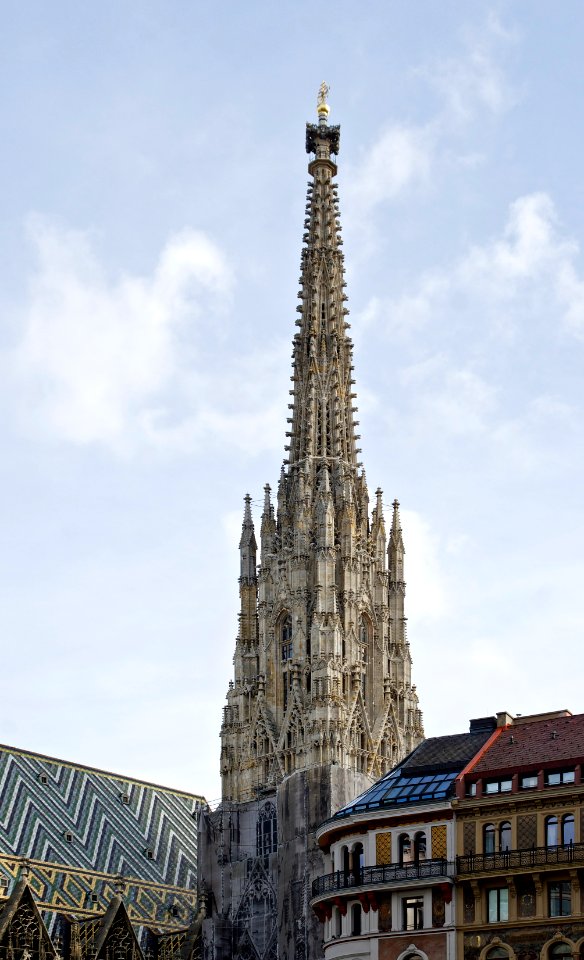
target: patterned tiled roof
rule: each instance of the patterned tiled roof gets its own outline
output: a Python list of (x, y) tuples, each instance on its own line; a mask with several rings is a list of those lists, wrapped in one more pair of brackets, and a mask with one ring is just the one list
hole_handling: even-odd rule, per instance
[(501, 730), (500, 734), (472, 768), (472, 773), (484, 774), (524, 767), (541, 768), (550, 765), (559, 765), (570, 762), (581, 762), (584, 757), (584, 714), (569, 716), (555, 716), (532, 720), (522, 719)]
[(197, 840), (197, 813), (203, 799), (197, 796), (5, 746), (0, 746), (0, 854), (9, 855), (141, 879), (154, 884), (168, 884), (191, 889), (196, 886)]

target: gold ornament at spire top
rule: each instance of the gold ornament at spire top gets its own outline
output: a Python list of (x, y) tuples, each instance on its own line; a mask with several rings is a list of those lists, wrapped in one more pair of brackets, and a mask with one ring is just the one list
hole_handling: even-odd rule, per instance
[(320, 86), (317, 98), (317, 113), (319, 117), (326, 119), (330, 112), (330, 108), (327, 102), (330, 87), (324, 80)]

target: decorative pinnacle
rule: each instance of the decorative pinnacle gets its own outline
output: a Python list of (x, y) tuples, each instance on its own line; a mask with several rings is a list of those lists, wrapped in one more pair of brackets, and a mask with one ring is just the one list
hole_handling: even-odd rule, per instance
[(400, 502), (396, 499), (392, 503), (393, 508), (392, 527), (392, 532), (401, 531), (401, 525), (399, 511)]
[(272, 507), (271, 502), (271, 488), (269, 484), (264, 485), (264, 499), (263, 516), (270, 516)]
[(330, 88), (324, 80), (320, 85), (317, 97), (317, 114), (321, 123), (326, 123), (330, 110), (327, 100)]

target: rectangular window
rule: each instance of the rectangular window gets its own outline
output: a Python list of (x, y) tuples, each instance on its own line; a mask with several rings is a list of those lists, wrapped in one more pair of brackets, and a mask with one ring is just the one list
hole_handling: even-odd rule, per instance
[(547, 786), (554, 786), (558, 785), (571, 784), (575, 782), (575, 771), (573, 770), (555, 771), (547, 772), (545, 776), (545, 782)]
[(512, 788), (512, 779), (506, 779), (504, 780), (498, 780), (486, 781), (484, 785), (484, 792), (487, 794), (493, 794), (498, 793), (511, 792)]
[(476, 796), (477, 787), (477, 783), (470, 783), (467, 787), (467, 796)]
[(569, 916), (571, 913), (571, 882), (563, 881), (561, 882), (553, 882), (548, 885), (549, 917)]
[(508, 888), (498, 888), (487, 891), (488, 919), (489, 923), (504, 921), (508, 920)]
[(292, 641), (282, 643), (282, 661), (287, 661), (292, 659), (293, 655), (293, 646)]
[(537, 788), (538, 784), (538, 778), (536, 774), (534, 775), (525, 775), (521, 776), (520, 781), (520, 785), (521, 789), (530, 789)]
[(403, 928), (406, 930), (418, 930), (423, 929), (423, 898), (407, 898), (402, 901), (403, 905)]

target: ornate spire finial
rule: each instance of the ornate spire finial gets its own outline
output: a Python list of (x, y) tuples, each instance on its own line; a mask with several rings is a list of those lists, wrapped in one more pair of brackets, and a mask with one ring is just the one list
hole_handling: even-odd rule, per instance
[(326, 123), (330, 110), (327, 100), (330, 88), (324, 80), (320, 85), (317, 100), (317, 112), (320, 122)]
[(393, 511), (391, 531), (391, 536), (395, 537), (402, 533), (401, 532), (402, 529), (401, 524), (399, 509), (400, 505), (398, 500), (394, 499), (392, 506), (393, 506)]

